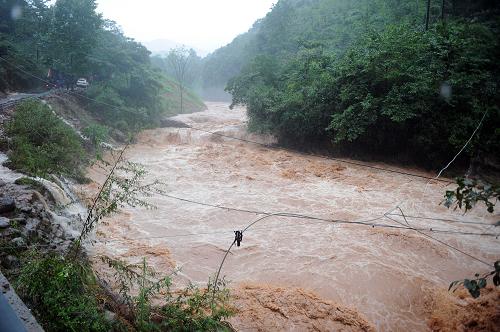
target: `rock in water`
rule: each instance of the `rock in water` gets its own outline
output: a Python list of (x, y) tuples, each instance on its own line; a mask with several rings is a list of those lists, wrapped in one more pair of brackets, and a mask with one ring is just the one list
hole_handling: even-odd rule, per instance
[(16, 207), (14, 199), (10, 197), (3, 197), (5, 198), (0, 198), (0, 213), (7, 213), (12, 211), (15, 210)]

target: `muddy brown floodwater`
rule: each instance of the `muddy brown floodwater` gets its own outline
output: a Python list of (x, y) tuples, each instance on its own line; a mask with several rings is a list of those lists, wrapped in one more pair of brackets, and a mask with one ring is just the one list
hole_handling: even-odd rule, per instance
[[(429, 321), (437, 295), (442, 299), (450, 281), (470, 276), (489, 269), (480, 263), (410, 230), (329, 223), (272, 216), (246, 231), (241, 246), (233, 248), (222, 270), (234, 293), (234, 304), (240, 313), (230, 320), (236, 329), (249, 331), (296, 330), (333, 330), (424, 331), (429, 329)], [(220, 137), (188, 128), (164, 128), (144, 131), (126, 153), (127, 159), (144, 164), (149, 172), (148, 179), (158, 179), (167, 183), (167, 190), (170, 195), (197, 201), (252, 210), (300, 213), (324, 218), (354, 221), (379, 217), (399, 204), (407, 215), (460, 221), (408, 219), (412, 226), (442, 230), (474, 232), (499, 232), (493, 225), (498, 217), (490, 215), (481, 207), (465, 215), (439, 205), (447, 183), (432, 182), (426, 186), (427, 180), (342, 163), (280, 150), (272, 150), (256, 145)], [(182, 269), (176, 280), (180, 285), (192, 281), (203, 286), (216, 271), (225, 251), (234, 239), (233, 231), (242, 229), (259, 216), (198, 205), (165, 197), (155, 197), (150, 200), (157, 206), (156, 210), (128, 208), (99, 229), (98, 243), (91, 249), (94, 254), (108, 254), (134, 262), (144, 256), (159, 271), (166, 273), (176, 267)], [(207, 102), (208, 110), (200, 113), (181, 115), (174, 118), (195, 127), (227, 135), (270, 143), (273, 139), (246, 133), (246, 111), (241, 108), (230, 111), (227, 104)], [(498, 259), (500, 255), (499, 241), (493, 237), (430, 233), (435, 237), (488, 262)], [(103, 179), (95, 168), (88, 172), (97, 182)], [(398, 169), (428, 176), (434, 175), (417, 170)], [(397, 225), (394, 221), (383, 218), (377, 223)], [(382, 164), (371, 165), (389, 167)]]

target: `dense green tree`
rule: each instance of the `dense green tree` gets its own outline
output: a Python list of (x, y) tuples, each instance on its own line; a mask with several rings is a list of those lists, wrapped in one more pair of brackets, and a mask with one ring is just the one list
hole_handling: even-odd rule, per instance
[[(261, 52), (245, 65), (238, 76), (229, 81), (227, 89), (233, 96), (233, 104), (245, 104), (248, 110), (250, 129), (274, 133), (282, 143), (290, 145), (332, 147), (338, 152), (347, 152), (361, 157), (369, 155), (404, 161), (414, 161), (427, 166), (436, 166), (452, 156), (467, 140), (485, 113), (486, 114), (478, 134), (469, 146), (465, 155), (477, 159), (477, 155), (494, 156), (499, 147), (498, 73), (498, 13), (485, 1), (481, 6), (469, 4), (465, 1), (444, 1), (444, 9), (451, 13), (442, 20), (441, 12), (443, 2), (431, 1), (429, 20), (430, 29), (425, 31), (425, 1), (362, 1), (356, 2), (336, 0), (299, 1), (281, 0), (260, 24), (255, 43)], [(451, 15), (460, 8), (466, 18), (457, 18)]]
[(482, 25), (462, 22), (450, 22), (445, 25), (439, 25), (425, 33), (407, 24), (391, 26), (382, 32), (369, 32), (339, 59), (319, 46), (305, 47), (283, 66), (275, 57), (257, 57), (240, 76), (229, 83), (228, 89), (233, 95), (233, 102), (247, 105), (250, 119), (250, 128), (272, 132), (283, 142), (289, 144), (310, 145), (329, 137), (341, 148), (346, 147), (352, 151), (364, 151), (374, 155), (394, 156), (409, 152), (408, 157), (427, 165), (435, 165), (450, 157), (466, 141), (485, 112), (487, 112), (480, 133), (467, 150), (471, 155), (480, 152), (491, 154), (498, 150), (499, 105), (498, 94), (498, 77), (499, 67), (495, 60), (498, 56), (498, 41), (494, 33)]
[[(150, 52), (141, 44), (125, 36), (115, 22), (104, 20), (96, 12), (96, 4), (94, 0), (59, 0), (51, 3), (44, 0), (1, 0), (0, 5), (0, 15), (4, 20), (0, 24), (0, 55), (4, 60), (0, 60), (0, 90), (22, 90), (44, 86), (47, 80), (65, 84), (66, 87), (72, 87), (78, 77), (86, 77), (91, 84), (87, 91), (78, 91), (80, 102), (94, 112), (95, 116), (105, 122), (108, 126), (120, 129), (125, 132), (133, 131), (157, 123), (162, 113), (168, 109), (165, 84), (168, 80), (153, 67), (150, 60)], [(54, 77), (46, 77), (50, 68)], [(201, 59), (194, 55), (198, 65)]]
[(90, 70), (87, 58), (96, 46), (98, 41), (98, 32), (101, 28), (102, 22), (101, 16), (95, 12), (97, 5), (94, 0), (57, 0), (55, 4), (51, 9), (53, 15), (48, 36), (48, 42), (45, 50), (47, 54), (47, 63), (52, 67), (59, 69), (69, 75), (79, 76), (85, 74)]

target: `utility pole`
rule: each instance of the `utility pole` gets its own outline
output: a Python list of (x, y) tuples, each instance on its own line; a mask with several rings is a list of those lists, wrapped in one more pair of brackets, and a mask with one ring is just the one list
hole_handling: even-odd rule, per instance
[(445, 0), (442, 0), (441, 13), (441, 20), (444, 21), (445, 17)]
[(431, 0), (427, 0), (426, 18), (425, 30), (427, 31), (429, 27), (430, 15), (430, 10)]

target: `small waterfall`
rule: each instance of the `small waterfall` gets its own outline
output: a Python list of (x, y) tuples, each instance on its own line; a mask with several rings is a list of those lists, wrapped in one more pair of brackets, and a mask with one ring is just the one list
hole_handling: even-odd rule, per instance
[(41, 184), (46, 190), (50, 192), (50, 193), (54, 199), (56, 204), (62, 206), (66, 206), (72, 204), (73, 202), (71, 199), (64, 190), (64, 189), (55, 183), (46, 179), (38, 177), (34, 178), (33, 179)]
[[(69, 180), (64, 178), (59, 179), (53, 175), (53, 181), (38, 177), (28, 177), (31, 179), (36, 181), (46, 189), (52, 196), (58, 209), (54, 209), (55, 211), (48, 211), (51, 215), (55, 223), (59, 224), (63, 228), (66, 233), (76, 237), (81, 229), (81, 219), (86, 217), (87, 210), (70, 188), (71, 184)], [(14, 183), (16, 180), (28, 176), (14, 171), (2, 165), (9, 159), (6, 154), (0, 152), (0, 179), (8, 183)]]
[(52, 195), (55, 201), (56, 205), (60, 207), (57, 212), (51, 211), (53, 219), (64, 228), (66, 232), (74, 235), (78, 233), (81, 227), (81, 220), (87, 215), (87, 210), (70, 188), (70, 182), (65, 177), (60, 178), (53, 176), (52, 177), (54, 181), (50, 181), (42, 178), (36, 178), (34, 179), (44, 186)]
[(2, 164), (8, 160), (8, 158), (5, 154), (0, 152), (0, 180), (10, 183), (11, 183), (20, 178), (24, 176), (23, 175), (12, 170), (4, 166)]

